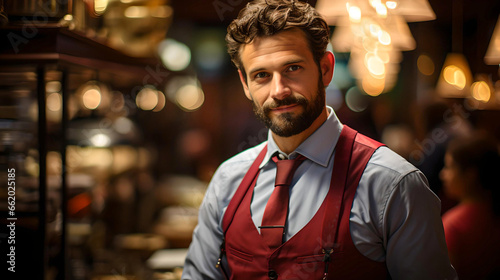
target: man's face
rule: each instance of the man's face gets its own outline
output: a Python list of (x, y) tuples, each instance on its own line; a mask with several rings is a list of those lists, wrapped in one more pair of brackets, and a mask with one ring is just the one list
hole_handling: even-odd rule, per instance
[[(304, 33), (297, 29), (284, 31), (272, 36), (256, 38), (252, 43), (243, 46), (240, 53), (241, 61), (246, 73), (246, 80), (240, 70), (240, 77), (247, 97), (253, 101), (254, 109), (257, 116), (275, 134), (282, 137), (287, 137), (296, 135), (309, 127), (325, 109), (325, 93), (324, 86), (330, 82), (331, 76), (325, 83), (325, 77), (320, 72), (307, 43)], [(325, 64), (328, 60), (323, 59), (320, 64)]]

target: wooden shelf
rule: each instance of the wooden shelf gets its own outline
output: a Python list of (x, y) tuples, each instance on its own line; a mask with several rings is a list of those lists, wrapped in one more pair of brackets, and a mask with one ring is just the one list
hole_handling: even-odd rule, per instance
[(0, 27), (0, 68), (8, 67), (14, 65), (39, 65), (56, 64), (67, 67), (80, 67), (112, 73), (129, 83), (136, 82), (144, 83), (145, 78), (150, 77), (152, 82), (156, 78), (168, 76), (168, 71), (162, 65), (158, 57), (143, 58), (129, 56), (108, 46), (104, 41), (87, 37), (81, 32), (73, 31), (55, 24), (47, 24), (40, 26), (14, 26)]

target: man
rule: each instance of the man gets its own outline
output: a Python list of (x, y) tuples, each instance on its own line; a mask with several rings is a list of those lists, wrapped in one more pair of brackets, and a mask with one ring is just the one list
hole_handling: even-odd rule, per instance
[[(325, 88), (333, 77), (334, 55), (326, 50), (329, 33), (328, 26), (310, 5), (291, 0), (252, 1), (229, 26), (227, 35), (228, 51), (239, 72), (245, 95), (252, 101), (256, 115), (270, 128), (268, 141), (241, 153), (223, 163), (213, 177), (200, 209), (198, 226), (195, 230), (186, 260), (182, 279), (453, 279), (457, 276), (449, 262), (440, 215), (440, 202), (430, 190), (422, 173), (389, 149), (341, 124), (332, 109), (325, 104)], [(295, 174), (278, 175), (285, 164), (296, 169)]]

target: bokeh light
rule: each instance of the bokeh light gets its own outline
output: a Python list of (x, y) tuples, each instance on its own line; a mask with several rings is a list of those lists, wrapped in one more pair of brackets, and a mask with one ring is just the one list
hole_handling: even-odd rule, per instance
[(100, 15), (104, 14), (105, 10), (106, 11), (108, 4), (108, 0), (94, 0), (94, 10), (95, 14)]
[(158, 112), (162, 110), (165, 107), (166, 103), (166, 98), (163, 92), (161, 91), (157, 91), (157, 94), (158, 100), (157, 104), (152, 111), (154, 112)]
[(149, 11), (148, 7), (144, 6), (129, 6), (124, 12), (124, 16), (128, 18), (144, 18), (148, 16), (149, 16)]
[(191, 52), (188, 46), (182, 43), (172, 39), (166, 39), (159, 43), (158, 50), (159, 54), (162, 61), (165, 66), (168, 69), (172, 71), (181, 71), (187, 68), (190, 63), (191, 59)]
[(101, 133), (99, 133), (94, 135), (89, 139), (92, 144), (97, 147), (106, 147), (110, 145), (111, 144), (111, 140), (110, 137), (105, 134)]
[(388, 9), (394, 9), (396, 8), (398, 4), (397, 1), (386, 1), (386, 3), (385, 4)]
[(132, 121), (128, 118), (124, 117), (120, 117), (116, 119), (113, 124), (113, 128), (119, 133), (122, 134), (127, 134), (131, 132), (134, 126)]
[(189, 111), (193, 111), (198, 109), (204, 102), (204, 94), (202, 90), (198, 85), (188, 84), (181, 87), (176, 93), (176, 100), (179, 106), (184, 110)]
[(347, 107), (351, 110), (355, 112), (361, 112), (365, 110), (368, 106), (368, 103), (367, 96), (362, 94), (358, 88), (356, 87), (351, 87), (346, 93), (345, 100)]
[(346, 3), (350, 21), (353, 22), (357, 23), (360, 22), (361, 18), (361, 10), (360, 8), (356, 6), (352, 6), (348, 3)]
[(46, 83), (46, 92), (49, 93), (60, 92), (62, 88), (61, 82), (59, 81), (50, 81)]
[(146, 86), (137, 94), (136, 99), (136, 105), (141, 109), (147, 111), (153, 110), (157, 105), (158, 103), (158, 91), (154, 88), (150, 86)]
[(471, 85), (472, 97), (477, 100), (485, 103), (489, 101), (491, 97), (491, 92), (490, 88), (486, 82), (484, 81), (479, 81), (475, 82)]
[(391, 38), (390, 34), (386, 31), (385, 30), (381, 30), (378, 35), (378, 39), (381, 44), (387, 46), (391, 44)]
[(50, 93), (47, 97), (46, 102), (47, 109), (51, 111), (56, 112), (60, 111), (62, 107), (62, 98), (61, 94), (57, 92), (52, 92), (54, 93)]
[(367, 94), (371, 96), (376, 96), (380, 95), (383, 91), (385, 86), (385, 79), (383, 78), (379, 79), (374, 77), (370, 75), (366, 75), (362, 80), (362, 85), (363, 91)]
[(425, 75), (429, 76), (433, 74), (435, 70), (435, 65), (433, 61), (428, 55), (423, 54), (419, 56), (417, 60), (417, 66), (420, 72)]
[(443, 76), (446, 82), (454, 86), (458, 89), (461, 90), (465, 87), (466, 83), (466, 78), (464, 72), (458, 67), (454, 65), (449, 65), (444, 69)]
[(377, 56), (373, 54), (369, 53), (365, 56), (365, 64), (368, 70), (372, 75), (380, 77), (384, 75), (386, 70), (384, 62)]
[(83, 104), (87, 109), (94, 110), (100, 105), (101, 101), (101, 93), (99, 87), (95, 86), (96, 87), (90, 87), (86, 89), (83, 93), (82, 98)]

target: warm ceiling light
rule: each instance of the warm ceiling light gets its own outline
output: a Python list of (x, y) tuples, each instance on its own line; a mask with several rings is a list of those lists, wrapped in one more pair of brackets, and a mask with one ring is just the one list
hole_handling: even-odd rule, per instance
[(368, 25), (368, 29), (372, 37), (378, 37), (378, 36), (382, 30), (382, 29), (379, 24), (374, 23), (372, 23)]
[(148, 7), (144, 6), (129, 6), (124, 12), (124, 16), (128, 18), (144, 18), (148, 16), (149, 16), (149, 11)]
[(378, 44), (378, 39), (377, 41), (370, 37), (366, 36), (362, 38), (362, 46), (365, 52), (366, 51), (368, 53), (373, 53), (377, 50)]
[(470, 86), (472, 82), (472, 75), (466, 59), (464, 55), (459, 53), (449, 53), (446, 58), (438, 82), (436, 90), (441, 96), (446, 97), (462, 98), (470, 96)]
[(484, 81), (476, 81), (478, 82), (474, 82), (471, 86), (472, 97), (477, 100), (485, 103), (489, 101), (491, 97), (491, 92), (490, 88), (486, 82)]
[(370, 75), (366, 75), (362, 80), (362, 85), (363, 91), (367, 94), (371, 96), (376, 96), (380, 95), (383, 91), (385, 86), (385, 80), (384, 78), (380, 79), (378, 79)]
[(348, 9), (349, 18), (351, 22), (356, 22), (354, 23), (360, 22), (362, 14), (361, 15), (361, 10), (359, 7), (355, 6), (349, 6)]
[[(317, 0), (316, 9), (329, 24), (336, 26), (331, 41), (335, 51), (350, 52), (349, 67), (353, 76), (358, 80), (358, 86), (362, 87), (364, 75), (371, 75), (377, 78), (385, 78), (383, 92), (390, 90), (394, 86), (399, 70), (399, 64), (401, 57), (401, 51), (407, 51), (415, 49), (416, 43), (409, 29), (406, 21), (421, 21), (435, 19), (435, 15), (427, 0), (362, 0), (358, 1), (346, 0)], [(379, 90), (369, 92), (376, 95)], [(457, 79), (458, 85), (461, 80)]]
[(102, 15), (106, 11), (108, 4), (108, 0), (94, 0), (94, 10), (97, 15)]
[(373, 8), (375, 8), (379, 5), (382, 4), (381, 0), (368, 0), (368, 1)]
[(397, 8), (398, 4), (396, 1), (386, 1), (385, 5), (386, 5), (387, 8), (392, 10)]
[(443, 71), (443, 76), (446, 82), (451, 85), (455, 86), (457, 89), (462, 90), (465, 86), (466, 80), (464, 72), (458, 67), (454, 65), (449, 65), (448, 67), (447, 65)]
[(386, 18), (388, 13), (387, 8), (384, 4), (380, 3), (375, 7), (375, 8), (378, 15), (383, 18)]
[(391, 44), (391, 38), (390, 34), (386, 31), (385, 30), (381, 30), (378, 35), (378, 39), (381, 44), (387, 46)]
[[(401, 0), (397, 1), (393, 0), (384, 2), (376, 0), (378, 1), (357, 1), (356, 3), (359, 10), (359, 14), (368, 15), (382, 14), (386, 13), (386, 14), (402, 16), (406, 21), (411, 22), (435, 20), (436, 16), (429, 3), (428, 0)], [(316, 3), (316, 9), (325, 19), (329, 25), (338, 25), (337, 23), (340, 18), (350, 16), (349, 7), (354, 7), (350, 4), (351, 0), (318, 0)], [(390, 12), (386, 10), (390, 8)], [(345, 9), (346, 5), (348, 9)]]
[(394, 10), (394, 14), (399, 15), (404, 17), (407, 22), (412, 22), (427, 21), (436, 19), (436, 16), (429, 3), (427, 0), (401, 0), (397, 6)]
[(389, 34), (391, 34), (392, 44), (396, 49), (403, 51), (408, 51), (416, 49), (416, 44), (415, 40), (412, 35), (407, 23), (402, 16), (395, 15), (390, 17), (386, 21), (386, 29)]
[(391, 55), (388, 51), (378, 50), (378, 51), (374, 53), (377, 57), (379, 57), (381, 61), (385, 64), (391, 62)]
[(378, 56), (371, 54), (367, 54), (365, 57), (365, 64), (369, 72), (373, 75), (377, 77), (382, 77), (385, 73), (385, 67), (384, 63)]
[(491, 38), (489, 44), (487, 51), (485, 55), (484, 60), (487, 64), (491, 65), (500, 64), (500, 16), (498, 19)]

